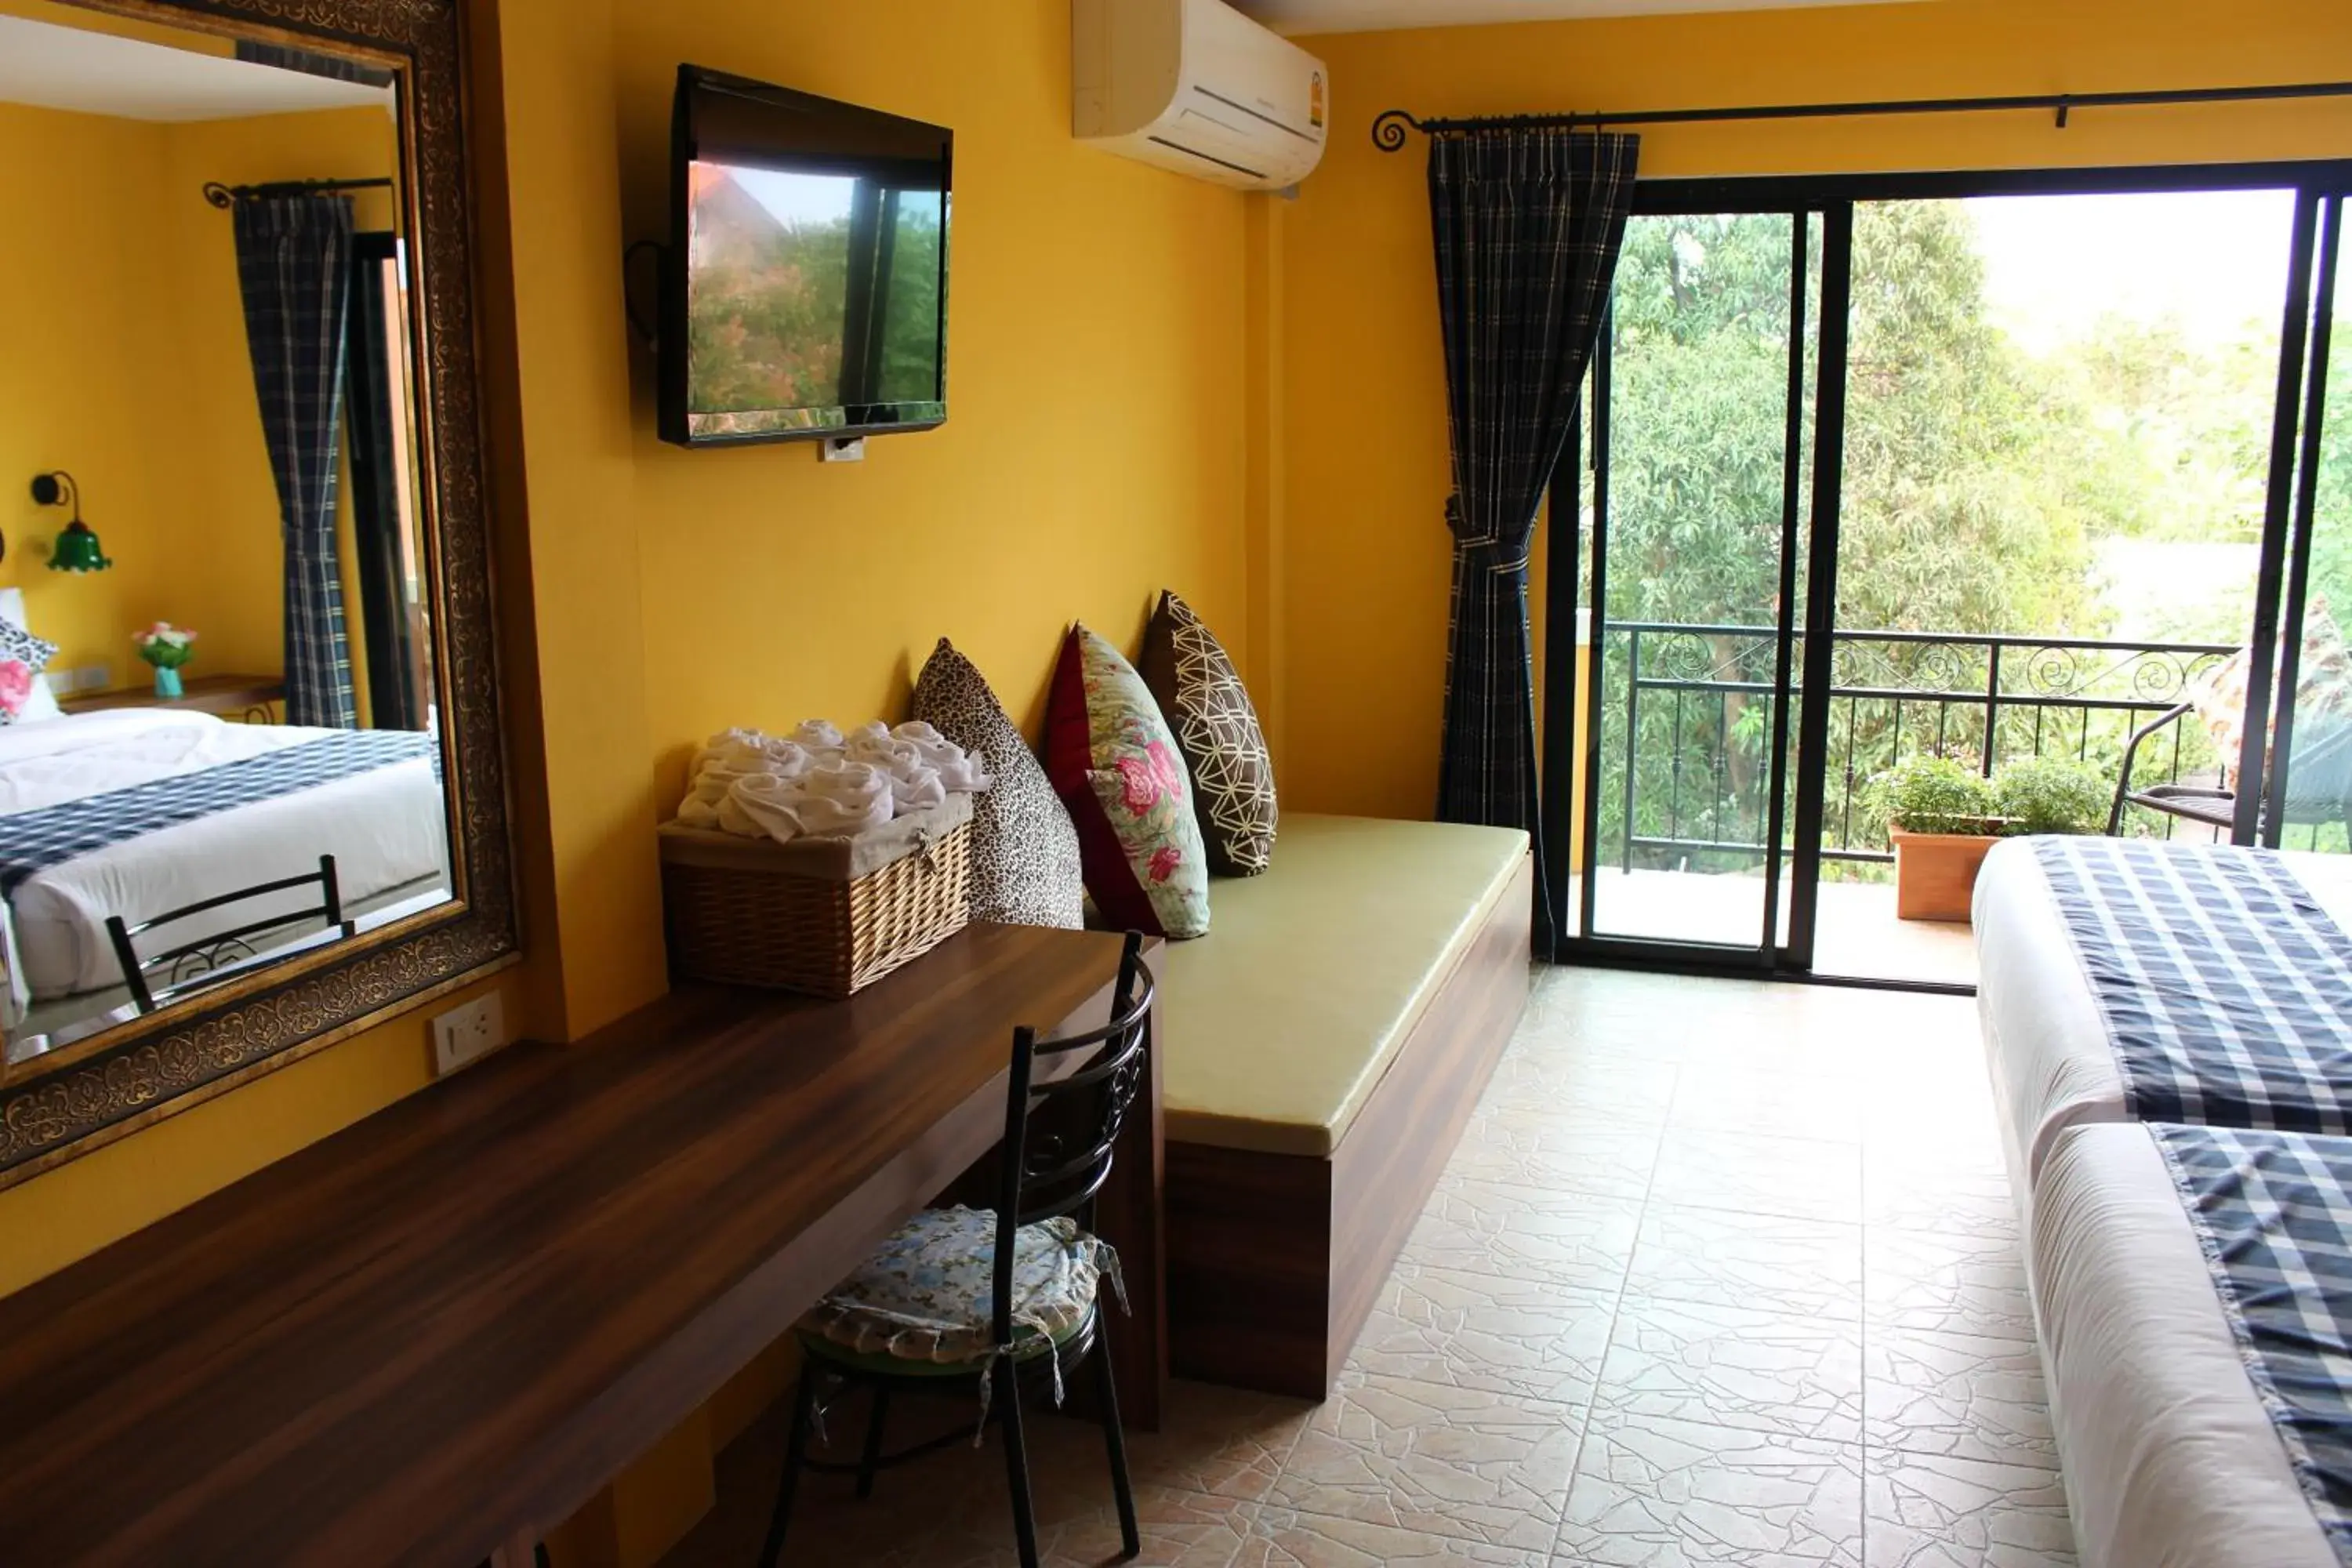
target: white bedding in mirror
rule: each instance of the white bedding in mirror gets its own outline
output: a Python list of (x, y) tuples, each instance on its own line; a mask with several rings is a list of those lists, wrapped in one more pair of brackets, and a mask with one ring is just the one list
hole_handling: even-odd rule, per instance
[[(446, 877), (444, 792), (428, 758), (420, 757), (148, 832), (45, 868), (24, 879), (7, 903), (13, 991), (37, 999), (108, 989), (122, 980), (104, 928), (108, 915), (119, 913), (132, 923), (242, 887), (315, 870), (320, 855), (333, 855), (346, 906), (398, 888)], [(204, 771), (335, 733), (319, 729), (230, 723), (208, 715), (172, 710), (130, 708), (0, 727), (0, 816), (13, 816)], [(221, 911), (209, 931), (201, 917), (173, 928), (174, 941), (193, 940), (256, 918), (251, 904)]]

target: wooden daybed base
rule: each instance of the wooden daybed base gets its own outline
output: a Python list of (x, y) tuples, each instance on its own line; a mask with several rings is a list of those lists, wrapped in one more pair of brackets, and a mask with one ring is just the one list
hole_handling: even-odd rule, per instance
[[(1326, 1150), (1233, 1146), (1237, 1142), (1303, 1144), (1305, 1127), (1208, 1127), (1206, 1142), (1179, 1099), (1193, 1083), (1187, 1055), (1210, 1048), (1272, 1063), (1289, 1041), (1233, 1037), (1230, 999), (1189, 1036), (1188, 955), (1171, 947), (1165, 986), (1163, 1068), (1169, 1086), (1164, 1231), (1171, 1369), (1177, 1375), (1314, 1400), (1327, 1397), (1517, 1022), (1528, 996), (1533, 873), (1520, 835), (1517, 855), (1497, 859), (1491, 841), (1482, 847), (1491, 883), (1462, 933), (1420, 954), (1420, 965), (1436, 970), (1383, 1068), (1370, 1063)], [(1243, 932), (1219, 926), (1208, 939), (1269, 941), (1279, 970), (1286, 923)], [(1332, 980), (1305, 963), (1291, 984), (1311, 1014), (1314, 986)], [(1381, 913), (1344, 897), (1333, 919), (1380, 921)], [(1288, 821), (1270, 879), (1282, 876), (1295, 825)], [(1432, 824), (1385, 824), (1382, 828), (1431, 829)], [(1210, 1026), (1221, 1038), (1194, 1037)]]

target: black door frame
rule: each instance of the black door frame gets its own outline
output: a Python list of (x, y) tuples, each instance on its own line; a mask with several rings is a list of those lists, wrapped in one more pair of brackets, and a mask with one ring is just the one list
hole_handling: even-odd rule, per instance
[[(1551, 909), (1577, 911), (1574, 933), (1554, 936), (1552, 961), (1969, 995), (1973, 985), (1815, 974), (1811, 969), (1825, 793), (1828, 704), (1805, 699), (1830, 685), (1842, 470), (1853, 208), (1857, 202), (2043, 195), (2117, 195), (2259, 189), (2295, 190), (2299, 207), (2278, 374), (2279, 394), (2254, 630), (2252, 711), (2291, 709), (2294, 669), (2282, 667), (2275, 701), (2267, 689), (2280, 636), (2292, 632), (2286, 661), (2299, 646), (2315, 472), (2301, 451), (2317, 449), (2333, 289), (2314, 271), (2336, 262), (2347, 196), (2352, 195), (2352, 159), (2204, 164), (1642, 180), (1634, 188), (1634, 216), (1728, 213), (1791, 214), (1798, 230), (1796, 283), (1801, 307), (1806, 266), (1801, 239), (1811, 216), (1824, 224), (1802, 672), (1790, 683), (1791, 605), (1782, 594), (1763, 926), (1757, 949), (1591, 934), (1595, 879), (1587, 874), (1575, 900), (1569, 894), (1579, 868), (1565, 851), (1572, 823), (1580, 826), (1584, 870), (1597, 862), (1601, 726), (1585, 726), (1581, 812), (1571, 800), (1579, 714), (1601, 710), (1608, 503), (1610, 321), (1604, 316), (1591, 370), (1591, 451), (1586, 454), (1574, 429), (1549, 490), (1541, 815), (1548, 841), (1564, 847), (1547, 871)], [(1581, 692), (1575, 678), (1580, 475), (1588, 460), (1594, 477), (1591, 652)], [(1801, 326), (1791, 331), (1791, 386), (1782, 574), (1790, 582), (1803, 344)], [(1790, 710), (1797, 710), (1797, 795), (1788, 861), (1790, 922), (1775, 942)], [(2263, 777), (2260, 725), (2248, 724), (2251, 773), (2241, 762), (2242, 842), (2252, 842), (2252, 804), (2277, 785)], [(2281, 761), (2291, 744), (2293, 714), (2275, 715)], [(2303, 214), (2333, 214), (2323, 236), (2315, 217), (2306, 233)]]

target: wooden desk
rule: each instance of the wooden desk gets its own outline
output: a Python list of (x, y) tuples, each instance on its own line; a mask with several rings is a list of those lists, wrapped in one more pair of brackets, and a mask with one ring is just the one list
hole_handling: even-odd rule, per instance
[(68, 714), (127, 708), (157, 707), (194, 710), (223, 716), (241, 716), (246, 722), (268, 722), (272, 716), (273, 705), (283, 700), (285, 688), (279, 677), (225, 673), (184, 676), (184, 696), (173, 700), (157, 697), (152, 684), (58, 696), (59, 708)]
[[(892, 1230), (999, 1139), (1012, 1030), (1019, 1022), (1075, 1032), (1104, 1018), (1120, 939), (1106, 934), (979, 926), (846, 1003), (802, 1002), (717, 988), (687, 988), (577, 1045), (514, 1047), (0, 1302), (0, 1560), (12, 1563), (472, 1567), (506, 1542), (549, 1530), (698, 1406)], [(1162, 1373), (1156, 1063), (1149, 1114), (1134, 1116), (1101, 1227), (1119, 1247), (1135, 1316), (1112, 1321), (1130, 1420), (1154, 1424)]]

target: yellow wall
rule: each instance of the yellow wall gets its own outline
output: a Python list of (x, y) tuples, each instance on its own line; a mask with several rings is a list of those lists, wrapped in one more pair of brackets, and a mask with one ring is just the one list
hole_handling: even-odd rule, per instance
[[(1421, 141), (1398, 156), (1375, 153), (1368, 138), (1372, 115), (1393, 105), (1423, 116), (2183, 87), (2352, 77), (2352, 7), (2298, 0), (2251, 0), (2220, 8), (2194, 0), (1936, 0), (1932, 4), (1648, 17), (1326, 37), (1313, 41), (1333, 73), (1335, 120), (1329, 153), (1285, 217), (1284, 574), (1285, 743), (1277, 759), (1286, 806), (1424, 816), (1434, 801), (1450, 552), (1441, 510), (1450, 481)], [(2078, 112), (2063, 134), (2042, 114), (1667, 127), (1643, 131), (1645, 176), (2107, 164), (2352, 156), (2352, 102)]]
[[(146, 678), (128, 639), (132, 629), (162, 617), (199, 630), (197, 671), (273, 673), (281, 668), (279, 511), (252, 386), (229, 216), (203, 201), (203, 184), (390, 174), (394, 132), (386, 113), (372, 107), (202, 122), (163, 123), (0, 104), (0, 201), (22, 220), (0, 226), (0, 297), (9, 313), (10, 353), (0, 360), (0, 479), (6, 482), (0, 583), (23, 586), (33, 627), (59, 645), (58, 667), (108, 666), (117, 686)], [(84, 489), (83, 513), (116, 565), (103, 574), (70, 574), (47, 570), (49, 547), (68, 514), (34, 505), (24, 487), (34, 472), (68, 469)], [(390, 226), (393, 205), (384, 192), (361, 195), (362, 227)]]
[[(887, 31), (839, 26), (833, 7), (717, 0), (661, 7), (507, 0), (474, 11), (477, 68), (503, 89), (478, 101), (483, 131), (489, 411), (529, 962), (508, 984), (523, 1027), (576, 1037), (659, 994), (664, 979), (653, 830), (681, 786), (685, 749), (712, 729), (902, 712), (910, 675), (939, 635), (950, 635), (991, 674), (1015, 716), (1034, 722), (1057, 637), (1072, 616), (1131, 644), (1162, 584), (1184, 590), (1247, 661), (1254, 655), (1244, 557), (1254, 457), (1244, 402), (1244, 217), (1250, 202), (1074, 145), (1067, 135), (1067, 6), (1061, 0), (939, 0), (898, 6)], [(949, 368), (950, 421), (943, 430), (874, 441), (864, 464), (821, 466), (807, 446), (685, 454), (651, 436), (650, 365), (630, 349), (619, 255), (626, 238), (659, 235), (671, 71), (687, 59), (919, 116), (958, 132)], [(401, 1021), (0, 1194), (0, 1290), (42, 1275), (83, 1252), (411, 1090), (425, 1081), (421, 1017)], [(599, 1500), (602, 1547), (583, 1556), (638, 1562), (687, 1522), (706, 1491), (708, 1460), (683, 1462), (696, 1444), (723, 1440), (782, 1373), (760, 1370), (653, 1468), (693, 1473), (705, 1487), (633, 1478)]]

